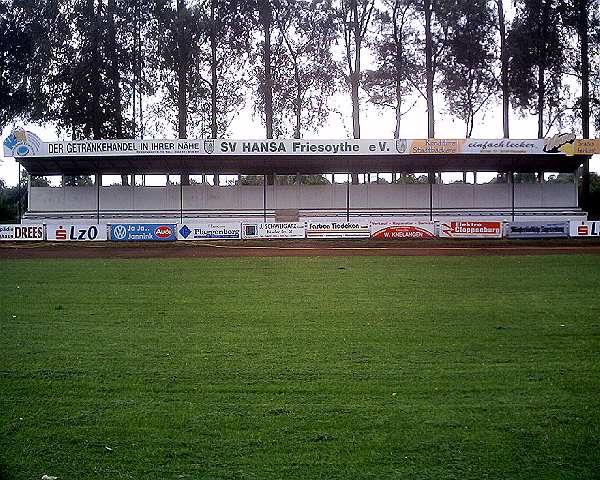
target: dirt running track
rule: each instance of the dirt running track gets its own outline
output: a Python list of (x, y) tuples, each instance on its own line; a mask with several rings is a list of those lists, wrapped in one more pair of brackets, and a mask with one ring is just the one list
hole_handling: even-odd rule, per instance
[(149, 243), (119, 243), (115, 242), (81, 243), (0, 243), (0, 259), (75, 258), (168, 258), (191, 257), (249, 257), (302, 256), (450, 256), (515, 255), (582, 254), (600, 254), (600, 239), (530, 240), (371, 240), (298, 240), (232, 241)]

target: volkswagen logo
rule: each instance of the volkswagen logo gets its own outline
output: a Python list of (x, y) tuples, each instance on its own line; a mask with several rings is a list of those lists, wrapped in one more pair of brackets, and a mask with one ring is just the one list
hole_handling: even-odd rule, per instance
[(121, 225), (118, 225), (113, 228), (112, 234), (113, 232), (113, 238), (118, 240), (122, 240), (126, 238), (127, 234), (127, 231), (125, 226)]

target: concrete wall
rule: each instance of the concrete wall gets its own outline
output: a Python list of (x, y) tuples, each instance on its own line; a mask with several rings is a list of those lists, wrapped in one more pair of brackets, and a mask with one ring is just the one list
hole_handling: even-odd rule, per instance
[[(350, 209), (428, 209), (430, 200), (429, 185), (375, 184), (350, 185)], [(152, 187), (111, 186), (100, 188), (100, 209), (108, 211), (167, 211), (180, 209), (180, 186)], [(263, 208), (263, 186), (229, 186), (192, 185), (183, 187), (183, 210), (255, 210)], [(432, 186), (432, 205), (434, 209), (482, 209), (489, 208), (506, 209), (511, 207), (511, 184), (484, 184), (480, 185), (460, 184), (441, 185)], [(347, 186), (343, 184), (327, 185), (267, 186), (267, 209), (346, 209)], [(31, 187), (30, 212), (94, 211), (97, 207), (96, 186), (83, 187)], [(541, 184), (515, 184), (515, 204), (517, 208), (544, 208), (551, 207), (576, 208), (578, 204), (576, 188), (573, 184)]]

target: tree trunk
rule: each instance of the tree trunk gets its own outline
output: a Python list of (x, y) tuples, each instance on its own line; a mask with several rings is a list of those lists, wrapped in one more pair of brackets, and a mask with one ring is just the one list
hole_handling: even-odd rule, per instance
[[(211, 59), (211, 63), (210, 67), (211, 71), (211, 135), (214, 140), (218, 137), (217, 113), (217, 96), (218, 86), (217, 63), (217, 54), (216, 19), (215, 4), (216, 0), (211, 0), (211, 18), (210, 39)], [(215, 173), (214, 176), (214, 181), (215, 185), (219, 185), (219, 174)]]
[[(579, 0), (578, 5), (579, 10), (578, 23), (578, 31), (580, 39), (581, 75), (581, 85), (582, 95), (581, 100), (582, 130), (583, 138), (590, 138), (590, 131), (589, 126), (590, 120), (589, 75), (590, 67), (589, 63), (588, 12), (587, 12), (589, 0)], [(589, 207), (590, 174), (589, 167), (589, 158), (586, 158), (583, 163), (582, 180), (582, 205), (585, 209)]]
[(542, 15), (539, 27), (541, 30), (540, 39), (539, 41), (542, 46), (540, 51), (537, 52), (539, 61), (538, 64), (538, 76), (537, 83), (538, 103), (537, 107), (538, 111), (538, 138), (544, 138), (544, 119), (545, 97), (546, 90), (545, 79), (545, 71), (547, 67), (547, 56), (546, 52), (547, 48), (547, 32), (546, 28), (551, 7), (550, 0), (546, 0), (542, 6)]
[(92, 132), (94, 140), (102, 138), (102, 116), (100, 103), (101, 87), (101, 77), (100, 34), (100, 24), (102, 16), (102, 0), (98, 0), (97, 10), (94, 14), (93, 1), (88, 4), (91, 8), (90, 12), (93, 19), (93, 26), (91, 44), (91, 64), (92, 68), (91, 77), (92, 87), (93, 85), (91, 116)]
[(431, 0), (424, 0), (425, 30), (425, 45), (426, 67), (426, 94), (428, 121), (428, 138), (435, 138), (434, 117), (434, 106), (433, 91), (434, 87), (433, 54), (433, 43), (431, 27), (432, 11), (432, 5)]
[(394, 35), (395, 51), (395, 83), (396, 109), (395, 133), (394, 138), (398, 139), (400, 136), (402, 97), (402, 89), (401, 80), (403, 65), (403, 48), (402, 29), (398, 28), (397, 12), (399, 1), (395, 0), (392, 14), (393, 18)]
[(272, 12), (271, 5), (269, 0), (260, 0), (259, 9), (260, 20), (263, 28), (264, 39), (263, 50), (264, 82), (265, 121), (266, 131), (266, 137), (269, 139), (273, 138), (273, 105), (272, 101), (273, 91), (273, 83), (271, 67), (271, 34)]
[[(138, 67), (137, 75), (139, 82), (138, 94), (139, 108), (139, 124), (140, 128), (139, 133), (139, 138), (144, 138), (144, 132), (143, 109), (143, 96), (142, 92), (143, 78), (143, 65), (142, 46), (141, 29), (139, 26), (139, 19), (138, 24), (137, 33), (138, 37), (137, 42), (138, 51), (137, 49), (137, 69)], [(138, 18), (140, 14), (139, 11), (139, 0), (137, 0)]]
[(497, 0), (500, 38), (501, 75), (502, 97), (503, 121), (503, 134), (504, 138), (509, 138), (509, 96), (508, 73), (508, 56), (506, 44), (506, 37), (505, 20), (503, 6), (503, 0)]
[[(116, 43), (116, 33), (114, 21), (115, 13), (115, 0), (108, 0), (107, 6), (108, 14), (108, 37), (110, 57), (111, 67), (112, 106), (114, 118), (114, 132), (115, 138), (119, 139), (123, 138), (123, 120), (121, 100), (120, 74), (117, 48)], [(129, 184), (127, 174), (121, 174), (121, 181), (124, 186)]]
[[(188, 61), (187, 50), (189, 46), (185, 44), (184, 30), (185, 0), (177, 0), (177, 53), (178, 61), (177, 68), (178, 90), (178, 136), (181, 140), (187, 138), (187, 79)], [(189, 185), (189, 175), (181, 173), (181, 185)]]
[(295, 113), (296, 119), (296, 123), (294, 131), (294, 138), (301, 139), (301, 126), (302, 104), (302, 88), (297, 59), (297, 57), (293, 57), (294, 67), (294, 73), (296, 85)]
[[(259, 18), (263, 28), (264, 39), (263, 50), (264, 82), (264, 101), (265, 115), (266, 139), (273, 139), (273, 83), (271, 67), (271, 36), (272, 8), (269, 0), (259, 0)], [(274, 175), (266, 175), (267, 185), (274, 185)]]

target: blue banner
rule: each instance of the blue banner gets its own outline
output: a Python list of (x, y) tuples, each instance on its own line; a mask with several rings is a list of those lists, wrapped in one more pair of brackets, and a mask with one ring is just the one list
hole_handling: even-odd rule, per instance
[(116, 224), (111, 226), (110, 231), (110, 238), (114, 241), (174, 241), (177, 237), (176, 224)]

